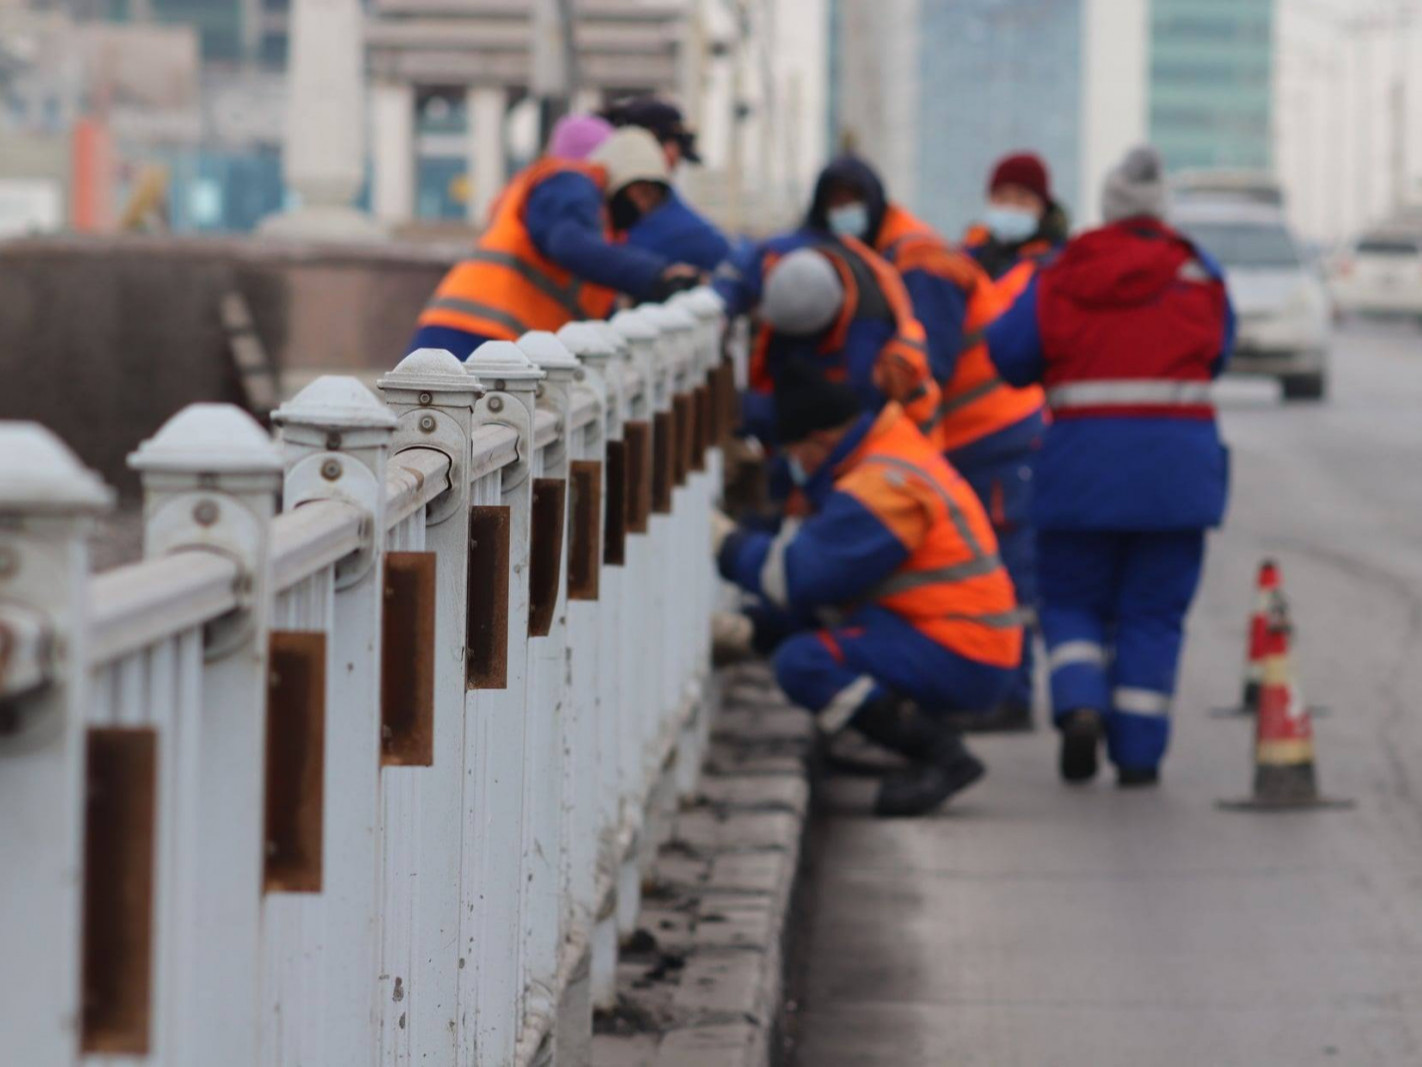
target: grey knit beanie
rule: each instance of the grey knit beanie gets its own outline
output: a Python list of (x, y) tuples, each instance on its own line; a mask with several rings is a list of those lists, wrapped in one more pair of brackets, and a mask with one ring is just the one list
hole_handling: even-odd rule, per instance
[(1166, 216), (1167, 200), (1163, 161), (1159, 153), (1153, 146), (1143, 145), (1131, 149), (1117, 166), (1108, 173), (1103, 189), (1102, 200), (1103, 217), (1108, 223), (1126, 219), (1146, 216), (1162, 219)]
[(835, 268), (823, 254), (807, 248), (792, 252), (777, 263), (767, 276), (760, 308), (763, 318), (778, 332), (793, 336), (806, 336), (816, 334), (830, 326), (841, 309), (845, 296), (844, 287)]

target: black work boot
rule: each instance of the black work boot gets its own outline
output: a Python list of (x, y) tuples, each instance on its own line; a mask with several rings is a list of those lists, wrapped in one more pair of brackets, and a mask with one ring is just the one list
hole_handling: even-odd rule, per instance
[(1159, 768), (1124, 768), (1118, 768), (1118, 787), (1124, 789), (1150, 788), (1159, 784)]
[(1031, 704), (1017, 701), (1004, 701), (985, 714), (959, 716), (954, 719), (955, 725), (960, 725), (966, 733), (1015, 733), (1030, 732), (1034, 729)]
[(873, 741), (911, 759), (912, 766), (885, 776), (875, 802), (875, 814), (884, 817), (916, 816), (932, 811), (954, 794), (973, 784), (985, 774), (986, 768), (964, 745), (960, 734), (946, 724), (935, 719), (910, 702), (889, 695), (866, 704), (851, 721), (851, 725)]
[(1059, 720), (1058, 726), (1061, 731), (1060, 768), (1061, 777), (1067, 782), (1082, 783), (1092, 780), (1098, 772), (1098, 750), (1103, 731), (1102, 717), (1096, 710), (1082, 709), (1070, 713)]

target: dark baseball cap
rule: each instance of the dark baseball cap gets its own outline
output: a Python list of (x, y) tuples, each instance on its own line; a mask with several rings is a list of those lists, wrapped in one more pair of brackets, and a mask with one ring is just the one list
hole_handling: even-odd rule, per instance
[(696, 133), (687, 127), (681, 110), (673, 104), (654, 97), (639, 97), (615, 103), (604, 111), (603, 116), (615, 126), (636, 126), (648, 130), (662, 143), (675, 142), (680, 146), (683, 158), (692, 163), (701, 163), (701, 158), (696, 148)]

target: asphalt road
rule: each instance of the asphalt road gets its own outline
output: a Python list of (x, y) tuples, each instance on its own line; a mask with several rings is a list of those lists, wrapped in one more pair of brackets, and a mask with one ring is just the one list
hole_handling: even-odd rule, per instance
[[(1221, 388), (1225, 431), (1234, 453), (1234, 491), (1227, 526), (1212, 539), (1203, 590), (1191, 617), (1173, 745), (1159, 792), (1121, 794), (1108, 774), (1090, 788), (1068, 790), (1055, 779), (1055, 735), (986, 738), (976, 745), (990, 766), (989, 778), (936, 819), (884, 823), (862, 816), (868, 782), (835, 781), (811, 885), (799, 1060), (801, 1067), (983, 1065), (987, 1067), (1193, 1067), (1422, 1064), (1422, 333), (1411, 327), (1358, 326), (1336, 338), (1333, 395), (1325, 405), (1282, 406), (1269, 383), (1229, 381)], [(1357, 800), (1356, 810), (1279, 815), (1216, 811), (1215, 799), (1243, 795), (1250, 777), (1251, 724), (1210, 717), (1210, 709), (1236, 699), (1255, 568), (1265, 554), (1280, 560), (1298, 631), (1295, 663), (1309, 701), (1332, 709), (1314, 724), (1324, 790)]]

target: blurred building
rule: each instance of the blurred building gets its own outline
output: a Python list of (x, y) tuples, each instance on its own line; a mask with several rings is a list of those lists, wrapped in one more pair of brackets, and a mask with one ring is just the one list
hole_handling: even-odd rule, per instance
[(1268, 169), (1272, 166), (1273, 128), (1274, 0), (1151, 0), (1150, 28), (1149, 133), (1171, 169), (1214, 167)]
[(1049, 160), (1058, 198), (1077, 220), (1095, 218), (1097, 191), (1106, 170), (1129, 145), (1142, 139), (1147, 128), (1148, 0), (838, 0), (832, 109), (840, 137), (877, 163), (891, 182), (891, 191), (948, 233), (958, 233), (981, 212), (987, 174), (994, 160), (1009, 152), (1031, 148)]

